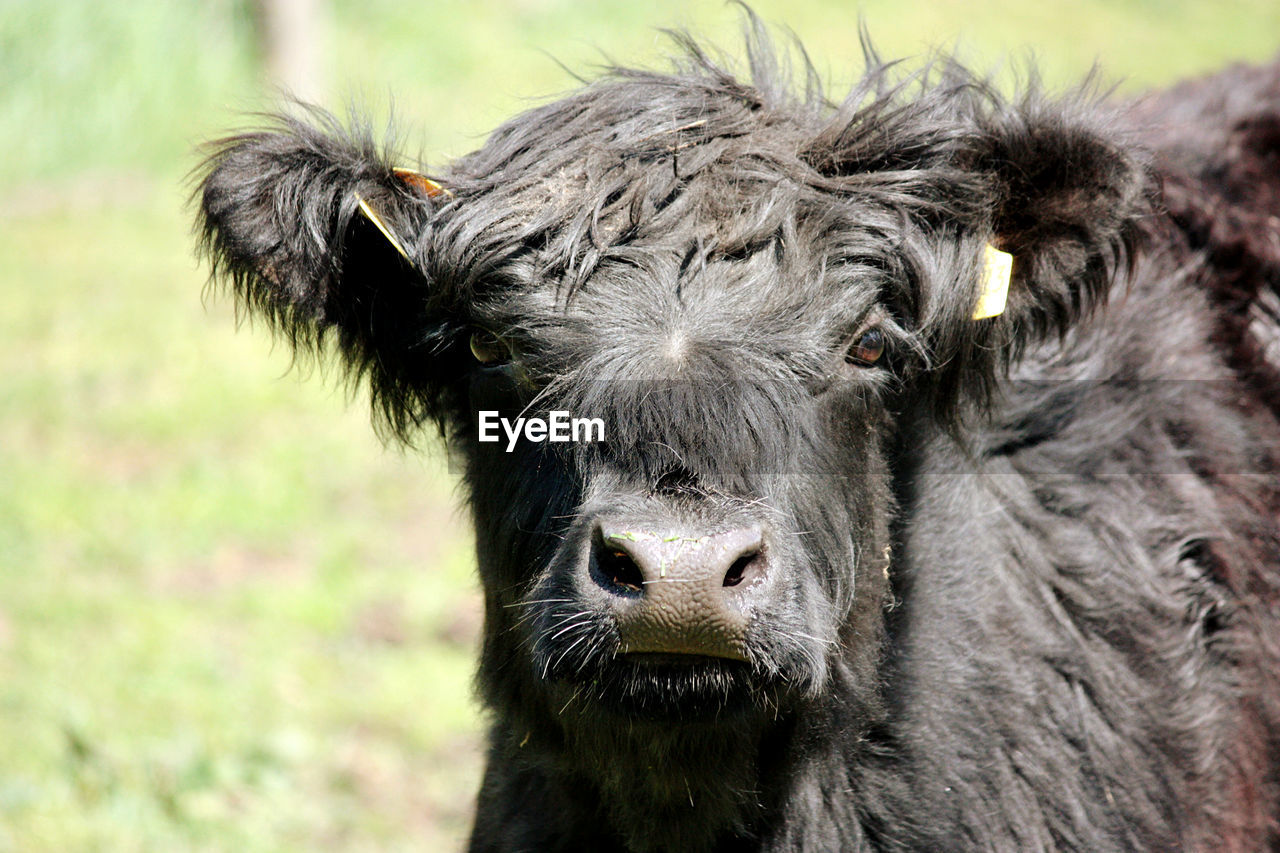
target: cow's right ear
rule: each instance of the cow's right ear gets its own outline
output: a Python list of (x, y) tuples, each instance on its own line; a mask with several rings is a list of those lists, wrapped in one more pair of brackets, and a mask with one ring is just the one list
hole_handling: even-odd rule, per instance
[(202, 254), (211, 261), (214, 279), (230, 285), (242, 305), (271, 322), (297, 349), (319, 354), (329, 340), (335, 341), (340, 359), (354, 377), (368, 376), (375, 400), (394, 432), (404, 435), (429, 413), (415, 395), (424, 395), (425, 341), (433, 337), (432, 288), (419, 250), (436, 209), (448, 200), (448, 192), (420, 174), (395, 167), (367, 133), (349, 131), (327, 115), (316, 113), (314, 125), (292, 117), (281, 117), (271, 129), (239, 135), (217, 142), (204, 164), (198, 190), (197, 226)]

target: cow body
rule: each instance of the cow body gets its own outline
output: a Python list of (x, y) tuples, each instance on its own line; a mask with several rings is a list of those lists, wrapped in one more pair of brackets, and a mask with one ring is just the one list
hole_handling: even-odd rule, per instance
[[(203, 246), (235, 291), (304, 348), (330, 352), (370, 382), (382, 421), (402, 437), (434, 421), (463, 465), (487, 607), (479, 686), (493, 719), (471, 850), (1259, 850), (1277, 842), (1276, 724), (1280, 724), (1280, 203), (1280, 67), (1235, 70), (1130, 104), (1109, 105), (1083, 93), (1053, 101), (1034, 91), (1009, 101), (949, 61), (909, 86), (876, 64), (843, 104), (790, 94), (758, 33), (753, 86), (735, 80), (691, 45), (674, 73), (622, 71), (503, 125), (484, 147), (431, 178), (397, 169), (370, 139), (319, 116), (228, 140), (213, 152), (202, 187)], [(479, 413), (555, 411), (603, 420), (604, 443), (479, 443)], [(1007, 309), (974, 320), (988, 244), (1014, 255)]]

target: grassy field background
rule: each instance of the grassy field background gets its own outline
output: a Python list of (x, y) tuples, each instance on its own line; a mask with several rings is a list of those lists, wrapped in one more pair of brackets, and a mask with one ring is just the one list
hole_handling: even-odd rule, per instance
[[(170, 851), (449, 850), (461, 847), (479, 771), (481, 716), (469, 689), (479, 618), (468, 537), (441, 454), (382, 447), (368, 429), (364, 392), (348, 395), (325, 373), (300, 377), (262, 329), (238, 325), (226, 299), (201, 300), (205, 274), (193, 257), (185, 175), (197, 161), (192, 146), (243, 122), (242, 112), (270, 105), (246, 0), (105, 4), (79, 0), (0, 0), (0, 492), (0, 851)], [(664, 50), (657, 26), (685, 25), (734, 50), (740, 13), (716, 0), (570, 3), (565, 0), (476, 0), (466, 4), (333, 0), (324, 29), (327, 104), (340, 108), (352, 99), (383, 118), (391, 107), (428, 164), (465, 152), (503, 117), (574, 84), (560, 62), (585, 74), (603, 57), (653, 64)], [(855, 76), (859, 11), (887, 57), (919, 55), (935, 44), (955, 44), (979, 66), (1034, 52), (1049, 81), (1065, 84), (1097, 62), (1129, 92), (1242, 59), (1264, 59), (1280, 49), (1280, 5), (1271, 0), (1210, 4), (1197, 0), (1081, 0), (1069, 4), (760, 0), (760, 15), (795, 31), (837, 90)]]

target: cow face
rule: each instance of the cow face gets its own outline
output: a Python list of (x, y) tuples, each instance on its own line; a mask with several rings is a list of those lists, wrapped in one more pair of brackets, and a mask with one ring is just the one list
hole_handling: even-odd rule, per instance
[[(833, 678), (855, 681), (872, 697), (891, 576), (895, 477), (915, 442), (962, 436), (967, 406), (985, 403), (1003, 365), (1046, 333), (1060, 333), (1101, 299), (1141, 206), (1142, 170), (1102, 126), (1074, 118), (1073, 102), (1009, 104), (978, 81), (946, 68), (906, 96), (877, 68), (840, 107), (742, 85), (697, 55), (675, 75), (624, 72), (506, 123), (485, 145), (432, 180), (396, 168), (369, 138), (318, 114), (224, 142), (214, 151), (201, 189), (203, 246), (243, 300), (276, 322), (296, 345), (322, 351), (331, 337), (344, 364), (370, 381), (377, 409), (397, 435), (434, 420), (461, 461), (474, 519), (488, 613), (482, 681), (490, 695), (515, 690), (522, 706), (670, 720), (772, 713), (815, 694)], [(536, 436), (479, 440), (492, 419), (547, 418), (556, 414), (601, 422), (604, 440), (555, 443)], [(995, 317), (974, 319), (987, 280), (983, 258), (993, 244), (1016, 258), (1007, 310)]]

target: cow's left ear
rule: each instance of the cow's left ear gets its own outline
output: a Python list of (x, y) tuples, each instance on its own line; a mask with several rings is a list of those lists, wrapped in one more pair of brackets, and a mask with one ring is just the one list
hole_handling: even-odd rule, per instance
[(1104, 301), (1116, 272), (1131, 262), (1149, 208), (1151, 182), (1144, 154), (1124, 134), (1095, 95), (1083, 92), (1054, 100), (1035, 90), (1011, 102), (963, 70), (952, 69), (945, 80), (914, 98), (896, 90), (857, 90), (844, 110), (811, 144), (804, 155), (813, 167), (856, 198), (883, 196), (906, 223), (895, 310), (915, 335), (922, 358), (906, 366), (913, 389), (911, 399), (931, 409), (939, 422), (957, 425), (966, 406), (981, 412), (1004, 367), (1037, 342), (1064, 332)]
[[(1020, 103), (1003, 105), (977, 116), (960, 162), (987, 186), (990, 221), (975, 226), (996, 249), (1013, 256), (1007, 304), (1001, 313), (987, 322), (1004, 329), (1015, 346), (1063, 331), (1104, 300), (1116, 270), (1131, 261), (1141, 221), (1149, 212), (1151, 182), (1142, 151), (1107, 123), (1105, 108), (1085, 100), (1050, 101), (1031, 96)], [(979, 304), (998, 283), (984, 273), (975, 300)]]
[(929, 281), (923, 303), (929, 307), (918, 331), (929, 354), (927, 369), (915, 379), (916, 399), (927, 401), (937, 422), (956, 427), (972, 413), (985, 411), (1004, 369), (1037, 343), (1060, 336), (1105, 303), (1117, 275), (1133, 263), (1142, 231), (1140, 224), (1150, 211), (1152, 182), (1142, 150), (1109, 124), (1104, 109), (1084, 97), (1057, 102), (1033, 96), (1012, 104), (993, 99), (967, 116), (950, 142), (941, 171), (960, 167), (951, 186), (957, 217), (933, 222), (935, 251), (949, 259), (938, 266), (954, 273), (953, 278)]

